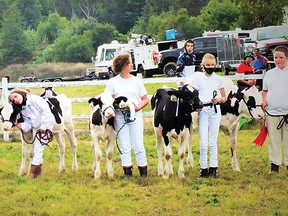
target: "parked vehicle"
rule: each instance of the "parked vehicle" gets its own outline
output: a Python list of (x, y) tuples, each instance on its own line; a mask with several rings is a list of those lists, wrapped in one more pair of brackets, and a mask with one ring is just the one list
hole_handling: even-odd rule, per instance
[(250, 39), (246, 39), (245, 43), (245, 47), (250, 45), (252, 50), (255, 47), (259, 48), (262, 55), (268, 58), (268, 60), (273, 61), (273, 50), (276, 46), (280, 45), (284, 45), (288, 47), (288, 25), (286, 24), (287, 25), (277, 26), (270, 26), (252, 29), (251, 37)]
[(96, 56), (95, 60), (92, 56), (92, 60), (95, 64), (95, 73), (96, 77), (100, 77), (104, 75), (113, 76), (114, 74), (111, 67), (112, 63), (112, 60), (116, 54), (126, 52), (130, 53), (132, 58), (135, 73), (141, 73), (145, 77), (149, 77), (153, 76), (154, 72), (158, 70), (158, 58), (159, 52), (158, 47), (153, 38), (148, 36), (135, 34), (131, 34), (131, 40), (126, 44), (122, 44), (117, 41), (113, 41), (109, 44), (104, 44), (98, 47)]
[[(194, 53), (196, 56), (196, 60), (195, 64), (197, 69), (199, 70), (201, 62), (203, 57), (206, 53), (210, 53), (214, 55), (217, 60), (217, 64), (216, 69), (226, 75), (229, 74), (229, 71), (234, 70), (238, 67), (239, 63), (243, 60), (244, 56), (243, 40), (239, 38), (230, 37), (226, 36), (211, 36), (207, 37), (197, 37), (193, 39), (194, 43)], [(165, 50), (160, 52), (159, 68), (161, 72), (168, 76), (176, 76), (176, 63), (179, 56), (182, 51), (183, 53), (183, 48), (178, 49)]]

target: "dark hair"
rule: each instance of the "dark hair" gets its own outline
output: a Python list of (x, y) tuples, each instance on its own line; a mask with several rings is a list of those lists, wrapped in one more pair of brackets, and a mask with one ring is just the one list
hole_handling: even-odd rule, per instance
[(283, 52), (287, 58), (288, 56), (288, 48), (285, 46), (283, 45), (279, 45), (281, 46), (277, 46), (273, 51), (273, 54), (277, 51)]
[(256, 51), (260, 52), (260, 49), (259, 48), (255, 48), (254, 51)]
[(120, 73), (124, 66), (126, 66), (128, 64), (131, 57), (130, 54), (126, 53), (128, 54), (120, 54), (114, 57), (112, 65), (113, 71), (116, 73)]

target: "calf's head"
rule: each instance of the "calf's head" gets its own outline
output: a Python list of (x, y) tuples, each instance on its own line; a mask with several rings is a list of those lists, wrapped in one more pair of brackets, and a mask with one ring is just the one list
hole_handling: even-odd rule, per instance
[(90, 106), (92, 114), (93, 113), (97, 111), (100, 111), (103, 116), (108, 119), (109, 119), (115, 116), (115, 112), (113, 106), (114, 98), (109, 94), (105, 93), (101, 93), (101, 94), (97, 96), (94, 98), (90, 98), (88, 102)]
[(169, 96), (170, 95), (174, 94), (175, 95), (181, 99), (189, 103), (192, 109), (192, 113), (194, 111), (199, 111), (203, 108), (203, 104), (199, 98), (199, 94), (198, 90), (195, 89), (191, 86), (187, 84), (188, 85), (184, 85), (181, 90), (172, 90), (168, 91)]
[(9, 131), (14, 125), (18, 123), (23, 122), (23, 118), (18, 107), (15, 105), (9, 104), (11, 103), (7, 103), (3, 106), (5, 107), (0, 108), (1, 121), (3, 122), (2, 129), (5, 131)]

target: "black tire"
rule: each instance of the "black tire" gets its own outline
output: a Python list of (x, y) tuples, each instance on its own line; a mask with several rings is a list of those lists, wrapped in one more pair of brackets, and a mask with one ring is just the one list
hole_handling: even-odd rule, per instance
[(149, 71), (144, 70), (143, 66), (140, 66), (138, 72), (141, 73), (143, 78), (148, 78), (153, 76), (153, 74)]
[(56, 79), (52, 82), (62, 82), (62, 80), (60, 79)]
[(28, 79), (25, 79), (21, 80), (21, 83), (28, 83), (29, 82)]
[(153, 77), (153, 71), (149, 70), (144, 70), (143, 77), (145, 78), (149, 78)]
[(42, 82), (47, 83), (51, 81), (47, 79), (43, 79), (45, 80), (42, 80)]
[(225, 68), (224, 64), (223, 66), (222, 64), (221, 67), (222, 75), (229, 75), (229, 68)]
[(39, 82), (39, 79), (36, 78), (32, 81), (35, 82)]
[(176, 66), (177, 66), (175, 62), (168, 62), (163, 68), (163, 72), (166, 76), (171, 77), (176, 76)]

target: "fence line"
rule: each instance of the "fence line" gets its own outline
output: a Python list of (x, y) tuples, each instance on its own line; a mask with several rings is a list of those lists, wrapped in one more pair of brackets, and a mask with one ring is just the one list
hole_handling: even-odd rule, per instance
[[(0, 88), (2, 88), (2, 94), (1, 101), (3, 105), (8, 101), (8, 96), (9, 92), (8, 89), (15, 88), (34, 88), (49, 87), (70, 86), (92, 86), (105, 85), (108, 80), (99, 80), (85, 81), (81, 81), (77, 82), (77, 81), (55, 82), (48, 82), (14, 83), (9, 83), (7, 82), (7, 78), (2, 78), (2, 83), (0, 84)], [(186, 78), (180, 77), (160, 77), (156, 78), (145, 78), (141, 80), (144, 84), (159, 83), (174, 83), (172, 82), (178, 83), (181, 81), (185, 81)], [(230, 78), (231, 80), (254, 79), (263, 79), (264, 74), (241, 75), (236, 74), (238, 75), (232, 75), (222, 76), (225, 77)], [(91, 98), (85, 97), (81, 98), (70, 98), (71, 102), (86, 102)], [(91, 116), (86, 114), (85, 114), (82, 114), (78, 115), (73, 115), (73, 119), (87, 119)], [(144, 117), (145, 116), (151, 116), (151, 112), (143, 112)], [(151, 98), (151, 94), (147, 97)]]

